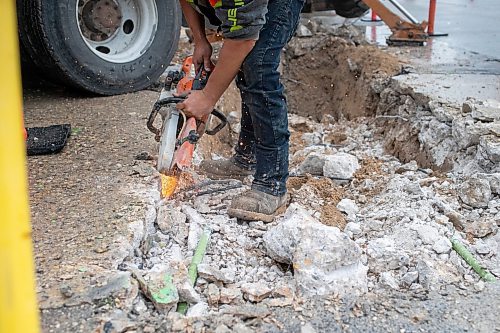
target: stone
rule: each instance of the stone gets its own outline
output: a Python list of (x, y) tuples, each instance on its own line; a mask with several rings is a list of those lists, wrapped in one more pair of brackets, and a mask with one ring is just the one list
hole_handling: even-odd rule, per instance
[(495, 173), (489, 174), (483, 173), (480, 173), (476, 174), (476, 177), (487, 180), (489, 182), (491, 191), (494, 194), (500, 195), (500, 173)]
[(209, 284), (206, 291), (208, 300), (208, 304), (214, 306), (214, 305), (218, 305), (219, 302), (221, 297), (219, 288), (214, 284)]
[(492, 195), (491, 190), (490, 184), (488, 180), (479, 178), (474, 176), (466, 180), (462, 184), (458, 189), (458, 194), (461, 200), (466, 204), (472, 207), (477, 208), (487, 207)]
[(433, 286), (436, 286), (438, 281), (439, 281), (439, 277), (435, 270), (434, 266), (435, 264), (429, 260), (425, 259), (419, 259), (417, 263), (416, 268), (418, 272), (419, 280), (419, 284), (425, 288), (429, 288)]
[(358, 160), (355, 156), (350, 154), (344, 153), (336, 153), (338, 154), (330, 155), (325, 157), (325, 163), (323, 169), (323, 175), (330, 178), (337, 180), (349, 180), (353, 178), (354, 174), (360, 167)]
[(497, 233), (498, 227), (495, 220), (488, 217), (482, 217), (481, 219), (475, 220), (467, 225), (465, 229), (466, 232), (477, 238), (482, 238), (492, 234)]
[(184, 282), (177, 284), (177, 288), (180, 300), (186, 302), (190, 304), (195, 304), (200, 302), (201, 300), (200, 296), (196, 291), (189, 280), (185, 279)]
[(483, 102), (476, 103), (472, 108), (471, 114), (473, 118), (482, 121), (491, 122), (496, 120), (500, 120), (500, 102), (491, 99)]
[(439, 233), (437, 229), (431, 226), (418, 224), (413, 226), (412, 225), (412, 229), (416, 231), (419, 237), (425, 245), (426, 244), (431, 245), (435, 243), (439, 238), (440, 237)]
[(362, 234), (362, 230), (360, 224), (352, 222), (349, 222), (346, 226), (344, 230), (346, 233), (350, 233), (355, 236)]
[(340, 211), (345, 213), (349, 216), (354, 216), (359, 212), (359, 208), (353, 200), (349, 199), (342, 199), (337, 205), (337, 209)]
[(242, 293), (240, 289), (234, 288), (221, 288), (220, 291), (220, 300), (219, 300), (221, 304), (226, 304), (237, 303), (242, 297)]
[(437, 254), (441, 254), (448, 253), (451, 251), (452, 247), (451, 241), (448, 238), (444, 237), (440, 237), (433, 245), (433, 249)]
[(403, 275), (402, 279), (401, 277), (401, 282), (404, 286), (408, 287), (412, 285), (413, 283), (417, 281), (419, 276), (418, 271), (410, 271)]
[(399, 285), (391, 271), (387, 271), (380, 274), (379, 281), (379, 283), (385, 287), (386, 287), (397, 290), (398, 288), (399, 290)]
[(266, 298), (271, 294), (272, 290), (266, 285), (262, 283), (246, 283), (242, 285), (241, 289), (243, 293), (243, 297), (247, 300), (256, 303), (260, 302)]
[(395, 270), (408, 265), (410, 260), (410, 259), (403, 249), (396, 248), (393, 240), (389, 238), (378, 238), (369, 241), (366, 252), (368, 257), (368, 262), (369, 270), (374, 273), (380, 273), (389, 270)]
[(248, 320), (258, 318), (260, 319), (269, 316), (271, 313), (267, 307), (260, 305), (251, 304), (251, 305), (230, 306), (225, 308), (221, 311), (221, 314), (225, 314), (235, 316), (244, 320)]
[(499, 172), (500, 160), (500, 137), (492, 135), (481, 136), (478, 147), (476, 157), (479, 163), (486, 171), (490, 171)]
[(203, 230), (201, 224), (200, 224), (194, 220), (192, 220), (189, 224), (188, 238), (187, 243), (188, 247), (188, 251), (194, 251), (198, 245), (198, 243), (203, 233)]
[(309, 174), (313, 175), (322, 176), (323, 174), (323, 170), (325, 163), (325, 155), (319, 153), (311, 152), (300, 165), (297, 170), (300, 175)]
[(304, 208), (296, 204), (292, 204), (288, 209), (282, 222), (267, 232), (264, 236), (264, 244), (270, 256), (276, 260), (286, 263), (293, 263), (294, 269), (294, 276), (299, 292), (305, 295), (323, 295), (352, 293), (365, 291), (367, 287), (366, 274), (368, 268), (361, 263), (361, 250), (359, 246), (337, 228), (324, 225), (313, 219)]
[(254, 331), (254, 330), (246, 326), (245, 324), (241, 323), (236, 323), (232, 328), (232, 332), (237, 333), (253, 333)]
[(174, 283), (174, 276), (167, 270), (163, 270), (158, 272), (149, 272), (144, 279), (139, 279), (139, 282), (146, 297), (151, 300), (157, 310), (160, 311), (169, 312), (175, 309), (179, 300), (179, 296), (177, 288)]
[(202, 264), (198, 265), (198, 275), (208, 281), (216, 283), (222, 283), (229, 284), (234, 283), (234, 277), (229, 276), (225, 275), (222, 271), (214, 267), (207, 264)]
[(418, 170), (419, 167), (418, 166), (417, 162), (414, 160), (411, 161), (398, 167), (395, 172), (398, 173), (410, 172), (414, 172)]
[(209, 308), (208, 309), (208, 304), (203, 302), (200, 302), (188, 308), (188, 310), (186, 314), (186, 317), (191, 318), (197, 318), (207, 316)]
[(313, 34), (305, 25), (301, 24), (299, 24), (295, 33), (297, 37), (309, 37), (313, 36)]
[(173, 207), (169, 205), (162, 205), (158, 208), (157, 223), (158, 227), (163, 234), (168, 234), (172, 236), (178, 244), (184, 244), (186, 239), (188, 236), (188, 226), (186, 223), (187, 218), (185, 214), (180, 211), (182, 210), (178, 207)]

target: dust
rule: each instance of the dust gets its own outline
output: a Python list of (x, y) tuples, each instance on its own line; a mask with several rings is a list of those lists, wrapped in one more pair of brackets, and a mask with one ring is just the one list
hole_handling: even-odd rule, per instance
[[(324, 114), (330, 114), (337, 118), (343, 117), (350, 119), (361, 116), (369, 116), (374, 114), (380, 97), (373, 91), (371, 84), (374, 78), (387, 78), (401, 72), (401, 64), (397, 58), (382, 51), (374, 46), (366, 45), (357, 46), (353, 43), (337, 37), (312, 37), (319, 39), (312, 50), (299, 53), (293, 51), (294, 48), (301, 48), (301, 39), (292, 40), (286, 54), (284, 77), (290, 109), (294, 113), (320, 121)], [(294, 56), (303, 53), (303, 56)]]

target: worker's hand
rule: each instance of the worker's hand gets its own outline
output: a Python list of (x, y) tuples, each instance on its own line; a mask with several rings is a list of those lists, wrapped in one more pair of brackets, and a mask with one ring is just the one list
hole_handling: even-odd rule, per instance
[(205, 71), (213, 71), (214, 65), (211, 60), (213, 50), (211, 44), (206, 40), (196, 41), (193, 56), (193, 65), (194, 63), (196, 73), (198, 73), (201, 66), (204, 65)]
[(189, 92), (185, 101), (177, 104), (177, 109), (182, 110), (187, 117), (194, 117), (198, 120), (205, 122), (212, 111), (213, 111), (216, 101), (214, 101), (202, 90), (194, 90)]

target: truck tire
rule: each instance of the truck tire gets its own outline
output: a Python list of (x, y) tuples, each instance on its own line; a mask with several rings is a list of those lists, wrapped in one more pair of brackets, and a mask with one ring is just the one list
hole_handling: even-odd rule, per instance
[(24, 62), (33, 65), (28, 67), (31, 71), (34, 67), (43, 77), (55, 82), (100, 95), (115, 95), (144, 89), (156, 81), (169, 64), (177, 48), (182, 14), (177, 1), (150, 0), (17, 0), (20, 41)]

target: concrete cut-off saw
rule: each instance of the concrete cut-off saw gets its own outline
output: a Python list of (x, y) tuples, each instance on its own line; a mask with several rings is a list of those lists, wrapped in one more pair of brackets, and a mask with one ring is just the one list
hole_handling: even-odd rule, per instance
[[(176, 104), (185, 101), (190, 90), (203, 90), (208, 80), (210, 72), (206, 71), (203, 67), (195, 74), (192, 57), (188, 57), (179, 68), (169, 70), (162, 90), (147, 121), (147, 127), (155, 135), (155, 139), (159, 144), (157, 168), (161, 175), (161, 187), (162, 197), (167, 198), (171, 197), (175, 191), (179, 174), (191, 167), (194, 152), (197, 143), (203, 134), (215, 135), (227, 125), (227, 119), (222, 113), (214, 109), (205, 123), (192, 117), (187, 117), (182, 110), (177, 109)], [(211, 124), (213, 116), (218, 119), (216, 126), (210, 129), (205, 124)], [(155, 121), (159, 113), (162, 123), (161, 129), (155, 126)]]

